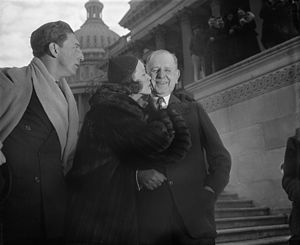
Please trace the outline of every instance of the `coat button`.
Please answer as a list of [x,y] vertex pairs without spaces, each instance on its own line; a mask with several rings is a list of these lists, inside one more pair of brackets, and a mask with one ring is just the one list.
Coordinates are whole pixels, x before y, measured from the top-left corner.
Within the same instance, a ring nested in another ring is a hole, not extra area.
[[35,176],[34,179],[35,183],[40,183],[40,178],[37,176]]
[[26,124],[27,125],[24,125],[25,130],[30,131],[31,131],[31,126]]
[[168,183],[171,187],[174,183],[172,180],[169,180]]

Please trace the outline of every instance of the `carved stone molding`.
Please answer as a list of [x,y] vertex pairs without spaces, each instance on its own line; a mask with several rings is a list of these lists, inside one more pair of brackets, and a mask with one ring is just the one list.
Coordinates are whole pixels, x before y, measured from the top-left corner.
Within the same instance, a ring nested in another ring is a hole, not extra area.
[[234,104],[239,103],[272,91],[278,89],[291,85],[295,83],[300,82],[300,61],[294,64],[275,71],[261,76],[238,85],[210,95],[199,100],[199,101],[207,112],[212,112],[217,110],[223,108],[230,106]]

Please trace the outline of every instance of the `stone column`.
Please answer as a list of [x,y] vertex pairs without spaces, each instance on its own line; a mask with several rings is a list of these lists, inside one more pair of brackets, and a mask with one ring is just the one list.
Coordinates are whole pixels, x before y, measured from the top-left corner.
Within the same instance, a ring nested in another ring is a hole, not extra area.
[[183,63],[184,67],[183,74],[181,74],[183,82],[183,86],[193,82],[193,68],[192,61],[190,53],[189,46],[192,35],[192,30],[190,20],[188,13],[188,11],[183,11],[179,16],[181,31],[182,38],[183,58]]
[[218,0],[213,0],[210,5],[211,7],[212,12],[212,16],[219,17],[217,16],[221,16],[220,7],[220,1]]
[[160,26],[161,27],[158,27],[155,31],[155,45],[157,50],[160,49],[165,49],[165,32],[166,32],[165,28]]

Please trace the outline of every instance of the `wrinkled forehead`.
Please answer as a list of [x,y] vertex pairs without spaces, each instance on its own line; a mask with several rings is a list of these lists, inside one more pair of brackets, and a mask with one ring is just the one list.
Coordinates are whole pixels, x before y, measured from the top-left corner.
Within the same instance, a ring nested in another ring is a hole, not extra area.
[[157,67],[158,68],[177,68],[177,65],[175,60],[173,56],[169,53],[158,53],[152,55],[147,63],[147,68],[150,69]]

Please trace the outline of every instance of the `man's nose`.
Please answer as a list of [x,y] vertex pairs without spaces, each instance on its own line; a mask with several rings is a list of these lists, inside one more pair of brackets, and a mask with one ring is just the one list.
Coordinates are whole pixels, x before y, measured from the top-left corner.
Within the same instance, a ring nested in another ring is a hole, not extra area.
[[161,69],[159,69],[157,73],[157,77],[160,78],[164,77],[165,74],[163,70]]

